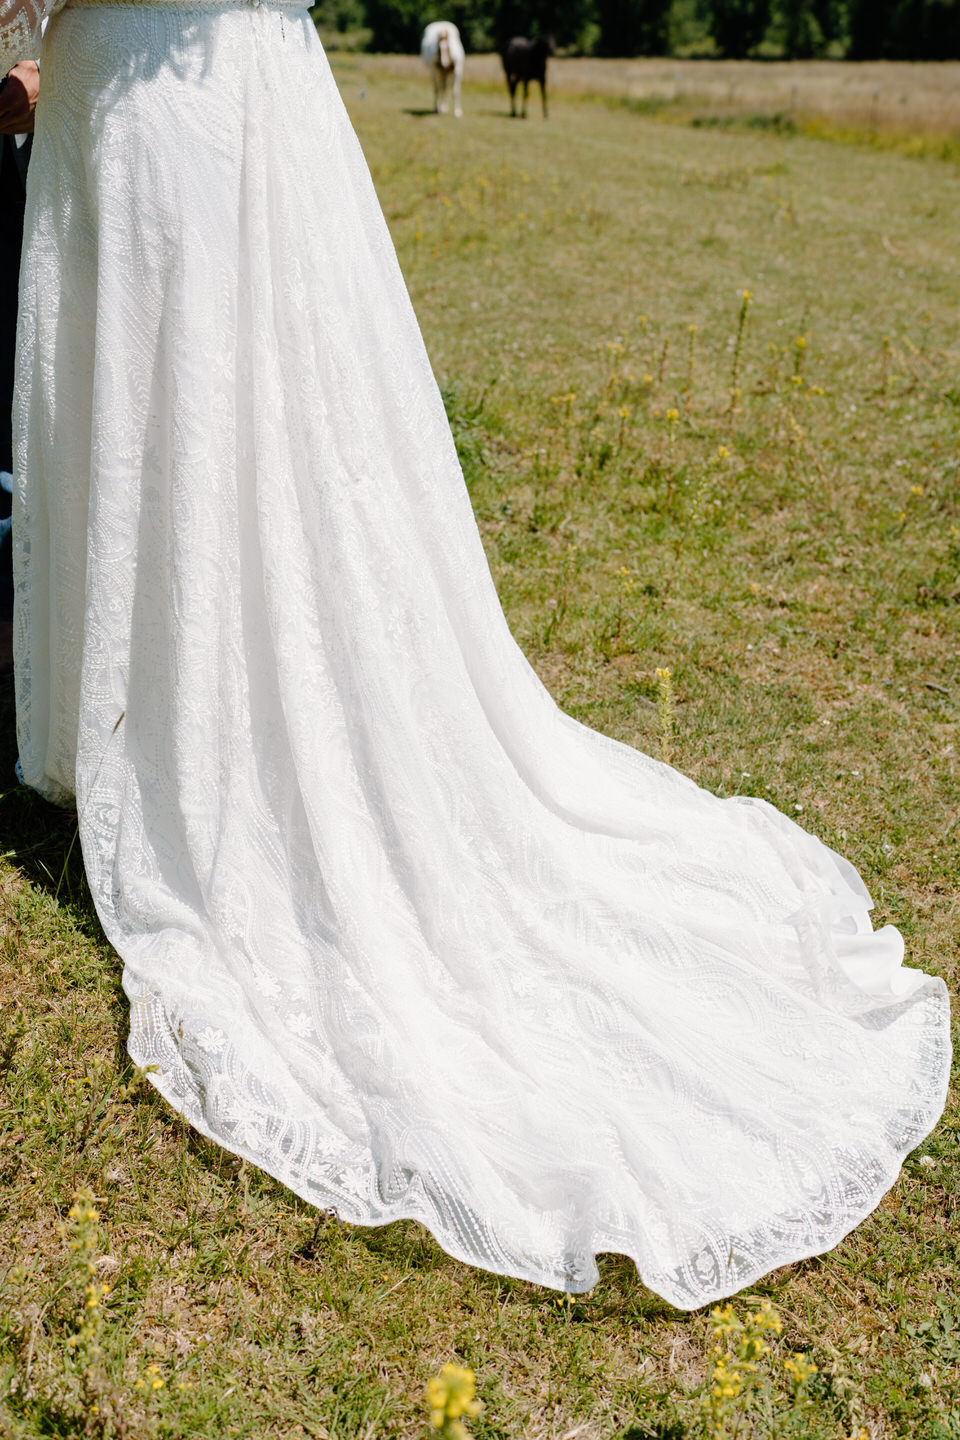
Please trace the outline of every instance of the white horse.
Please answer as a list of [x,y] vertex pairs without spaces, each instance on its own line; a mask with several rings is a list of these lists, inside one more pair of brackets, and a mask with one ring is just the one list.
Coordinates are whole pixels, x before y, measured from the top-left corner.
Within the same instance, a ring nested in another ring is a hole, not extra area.
[[433,78],[435,109],[437,113],[447,113],[447,84],[452,80],[454,116],[458,118],[462,116],[460,93],[464,62],[464,50],[457,27],[452,22],[437,21],[428,24],[423,34],[421,46],[421,56],[424,63],[431,72]]

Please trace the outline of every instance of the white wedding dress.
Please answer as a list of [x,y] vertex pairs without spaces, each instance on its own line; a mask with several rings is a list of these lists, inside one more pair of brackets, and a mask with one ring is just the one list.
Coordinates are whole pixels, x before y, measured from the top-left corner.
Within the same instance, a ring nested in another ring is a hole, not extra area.
[[[451,1255],[569,1292],[592,1286],[599,1251],[631,1255],[647,1285],[684,1309],[736,1291],[775,1266],[830,1248],[873,1208],[944,1107],[950,1052],[945,984],[904,966],[898,932],[870,929],[868,893],[850,865],[762,801],[717,799],[665,765],[583,727],[558,710],[511,638],[494,591],[442,405],[369,175],[308,14],[292,5],[161,2],[68,4],[47,25],[28,207],[17,404],[16,631],[20,754],[25,781],[56,802],[75,795],[89,883],[106,933],[123,960],[132,1057],[197,1129],[351,1223],[419,1219]],[[37,50],[39,0],[0,0],[0,69]]]

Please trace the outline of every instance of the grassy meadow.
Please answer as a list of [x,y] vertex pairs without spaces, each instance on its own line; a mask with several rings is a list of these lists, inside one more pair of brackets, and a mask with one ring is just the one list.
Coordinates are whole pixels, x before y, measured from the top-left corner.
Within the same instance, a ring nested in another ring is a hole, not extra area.
[[[489,83],[465,88],[463,121],[430,115],[427,77],[387,59],[342,54],[334,68],[372,169],[450,414],[493,573],[514,633],[559,703],[590,726],[662,755],[716,793],[763,795],[851,858],[868,879],[878,917],[902,928],[911,962],[956,983],[960,841],[960,272],[960,170],[951,164],[755,126],[664,124],[659,115],[559,86],[550,120],[509,121],[505,93]],[[0,977],[5,1029],[0,1048],[0,1432],[3,1436],[242,1437],[411,1440],[430,1434],[423,1387],[448,1360],[474,1368],[484,1412],[466,1424],[476,1440],[681,1440],[704,1436],[712,1341],[709,1315],[679,1313],[643,1288],[629,1262],[607,1256],[595,1291],[576,1300],[465,1268],[411,1223],[370,1231],[343,1226],[190,1131],[128,1067],[119,968],[89,908],[70,822],[22,790],[0,797]],[[830,1255],[780,1270],[733,1304],[741,1320],[772,1300],[784,1324],[761,1368],[753,1406],[721,1433],[826,1440],[960,1437],[960,1297],[957,1293],[960,1118],[955,1102],[874,1215]],[[799,1352],[818,1369],[797,1398],[782,1360]]]
[[[960,61],[918,62],[754,61],[690,60],[675,57],[622,59],[559,57],[551,61],[549,84],[559,95],[601,98],[668,119],[716,126],[742,122],[756,126],[773,123],[782,130],[842,136],[890,146],[899,140],[908,151],[930,152],[943,147],[956,159],[960,156]],[[471,88],[500,92],[503,86],[502,63],[495,53],[468,56],[466,72]],[[391,55],[364,59],[380,75],[419,81],[423,72],[420,57]],[[331,35],[333,46],[344,43],[343,36]]]

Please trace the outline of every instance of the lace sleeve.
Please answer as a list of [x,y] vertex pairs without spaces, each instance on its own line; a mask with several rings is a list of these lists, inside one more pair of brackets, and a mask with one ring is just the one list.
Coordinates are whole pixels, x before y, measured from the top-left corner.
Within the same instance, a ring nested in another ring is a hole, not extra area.
[[65,0],[0,0],[0,75],[4,75],[16,64],[22,61],[39,57],[44,19],[63,4]]

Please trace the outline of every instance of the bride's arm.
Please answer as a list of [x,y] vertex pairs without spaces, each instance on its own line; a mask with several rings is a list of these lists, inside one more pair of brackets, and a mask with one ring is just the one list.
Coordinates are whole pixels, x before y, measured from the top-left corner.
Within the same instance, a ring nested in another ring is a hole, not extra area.
[[62,4],[63,0],[17,0],[0,0],[0,76],[6,75],[17,63],[27,60],[34,60],[39,57],[43,22],[47,15]]

